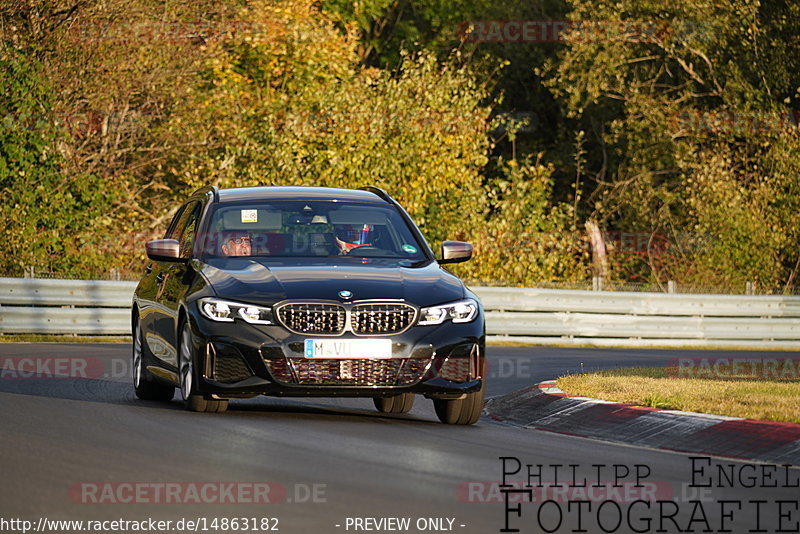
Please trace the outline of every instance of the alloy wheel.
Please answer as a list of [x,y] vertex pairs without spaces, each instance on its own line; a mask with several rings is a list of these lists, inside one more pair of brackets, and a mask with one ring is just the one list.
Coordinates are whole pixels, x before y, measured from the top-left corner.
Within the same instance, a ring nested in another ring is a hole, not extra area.
[[188,323],[183,326],[180,348],[180,360],[179,365],[181,394],[184,401],[187,401],[192,394],[193,380],[193,368],[191,342],[191,335]]

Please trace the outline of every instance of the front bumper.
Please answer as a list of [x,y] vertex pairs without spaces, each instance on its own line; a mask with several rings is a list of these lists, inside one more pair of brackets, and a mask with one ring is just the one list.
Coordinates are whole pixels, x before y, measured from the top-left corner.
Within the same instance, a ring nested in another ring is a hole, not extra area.
[[[417,393],[432,398],[456,398],[480,390],[485,374],[485,333],[482,317],[465,324],[445,323],[433,326],[415,326],[400,334],[385,337],[392,341],[392,357],[388,359],[314,359],[304,357],[304,341],[314,335],[295,334],[278,325],[254,325],[238,321],[231,323],[218,323],[206,319],[195,310],[190,314],[195,352],[198,356],[198,388],[201,393],[221,398],[258,395],[312,397],[378,397],[409,393]],[[357,339],[353,334],[344,334],[336,339]]]

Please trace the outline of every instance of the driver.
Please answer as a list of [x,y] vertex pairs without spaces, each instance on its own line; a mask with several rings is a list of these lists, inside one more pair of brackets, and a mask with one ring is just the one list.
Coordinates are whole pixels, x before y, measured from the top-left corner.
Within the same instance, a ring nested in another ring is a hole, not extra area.
[[335,226],[336,241],[342,255],[346,255],[352,250],[359,247],[372,246],[372,241],[375,237],[374,226],[369,224],[341,224]]
[[250,256],[252,251],[251,236],[246,232],[226,232],[223,237],[221,248],[223,255],[232,256]]

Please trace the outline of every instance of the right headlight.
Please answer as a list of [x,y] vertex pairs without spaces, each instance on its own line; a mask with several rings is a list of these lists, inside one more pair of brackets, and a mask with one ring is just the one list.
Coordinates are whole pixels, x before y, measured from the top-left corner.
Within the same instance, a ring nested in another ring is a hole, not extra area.
[[465,323],[474,320],[478,313],[479,309],[478,303],[473,298],[435,306],[421,308],[420,313],[419,325],[437,325],[442,323],[447,320],[451,320],[454,323]]
[[221,322],[233,322],[235,318],[239,318],[251,324],[273,324],[271,308],[223,300],[215,298],[203,298],[199,300],[199,307],[202,315],[214,321]]

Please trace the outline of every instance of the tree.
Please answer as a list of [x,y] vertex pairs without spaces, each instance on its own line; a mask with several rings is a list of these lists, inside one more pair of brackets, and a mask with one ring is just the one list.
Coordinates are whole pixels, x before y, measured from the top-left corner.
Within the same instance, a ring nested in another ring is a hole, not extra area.
[[[800,28],[798,5],[781,2],[700,1],[689,4],[635,0],[616,2],[574,0],[571,20],[595,20],[608,27],[638,30],[632,33],[594,34],[576,29],[568,34],[568,47],[554,68],[551,86],[587,135],[585,164],[589,172],[589,213],[611,228],[669,233],[675,257],[657,266],[644,260],[632,269],[650,273],[651,279],[673,279],[707,285],[743,287],[746,280],[756,280],[773,289],[787,280],[797,258],[798,227],[793,221],[796,210],[798,136],[790,118],[800,84],[797,49],[791,47]],[[631,270],[617,275],[630,276]]]

